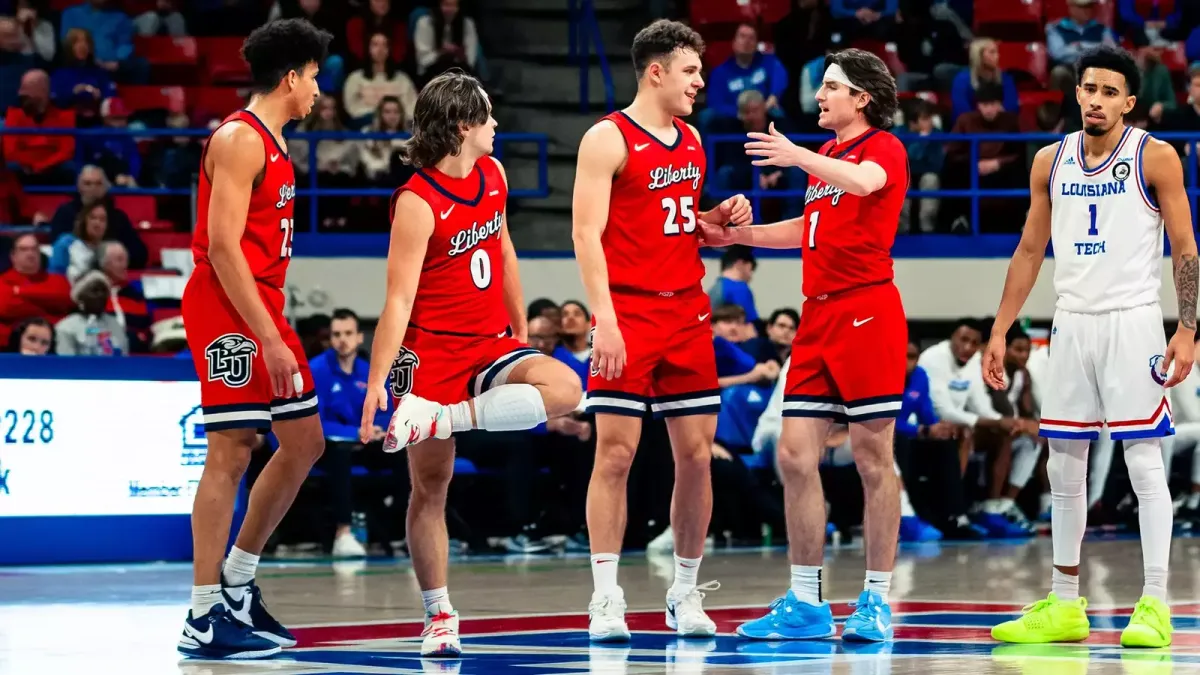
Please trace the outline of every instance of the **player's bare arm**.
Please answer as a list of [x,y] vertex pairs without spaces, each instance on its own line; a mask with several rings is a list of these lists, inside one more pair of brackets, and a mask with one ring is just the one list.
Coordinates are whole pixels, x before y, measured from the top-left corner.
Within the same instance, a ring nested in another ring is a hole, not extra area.
[[[504,300],[514,337],[522,342],[527,342],[527,320],[522,289],[519,276],[519,265],[517,257],[507,224],[507,211],[502,216],[501,229],[503,284]],[[505,170],[499,160],[494,160],[507,187],[507,178]]]
[[986,383],[995,390],[1005,390],[1004,354],[1006,349],[1005,336],[1031,292],[1045,258],[1045,251],[1050,239],[1051,225],[1050,199],[1048,181],[1058,147],[1056,143],[1042,148],[1035,157],[1030,178],[1031,203],[1020,241],[1009,265],[1000,303],[992,329],[991,338],[982,358],[983,377]]
[[377,325],[372,345],[367,392],[359,434],[365,443],[369,441],[373,429],[376,410],[386,410],[387,402],[386,382],[392,362],[398,353],[406,333],[417,291],[422,265],[435,224],[433,210],[421,197],[405,190],[396,200],[387,261],[386,300]]
[[587,298],[596,323],[592,367],[607,379],[619,376],[624,365],[624,343],[617,325],[609,284],[606,258],[600,241],[608,220],[613,178],[625,162],[627,149],[619,129],[612,122],[604,121],[594,126],[584,135],[579,148],[572,207],[574,248]]
[[[743,194],[737,194],[723,201],[712,209],[699,213],[697,219],[703,224],[725,226],[731,223],[735,226],[743,226],[750,225],[753,219],[751,203]],[[701,141],[700,134],[694,126],[687,124],[688,127],[699,143]]]
[[1193,366],[1197,299],[1200,269],[1189,201],[1184,185],[1182,165],[1174,149],[1166,143],[1150,138],[1144,147],[1143,170],[1147,182],[1155,191],[1171,247],[1175,285],[1177,294],[1179,323],[1165,353],[1164,368],[1169,368],[1174,362],[1174,371],[1166,383],[1169,388],[1183,381]]
[[760,157],[751,163],[758,166],[798,167],[828,184],[860,197],[869,195],[883,188],[887,182],[887,172],[877,163],[870,161],[856,163],[825,156],[794,144],[775,128],[772,122],[767,133],[754,132],[747,134],[751,141],[744,144],[748,155]]
[[292,380],[300,373],[294,356],[284,344],[279,331],[259,294],[257,286],[241,247],[251,196],[257,177],[265,168],[266,154],[258,132],[245,123],[234,122],[221,126],[209,140],[202,169],[208,173],[211,183],[209,210],[209,259],[223,289],[240,316],[244,319],[261,344],[264,359],[272,376],[274,393],[281,398],[290,398],[296,395],[300,386]]

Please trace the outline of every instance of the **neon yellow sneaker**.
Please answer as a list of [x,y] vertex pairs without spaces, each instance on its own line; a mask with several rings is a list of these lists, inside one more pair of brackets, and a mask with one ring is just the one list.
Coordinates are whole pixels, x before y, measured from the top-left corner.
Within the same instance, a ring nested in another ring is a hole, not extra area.
[[1170,646],[1172,631],[1170,609],[1163,601],[1151,596],[1143,596],[1136,605],[1129,623],[1122,633],[1120,642],[1123,647],[1146,647],[1153,648]]
[[1023,608],[1023,614],[1020,618],[1002,623],[994,627],[991,632],[993,639],[1004,642],[1022,644],[1037,644],[1057,642],[1077,642],[1087,639],[1090,627],[1086,613],[1087,602],[1083,597],[1073,601],[1061,600],[1052,592],[1044,599]]

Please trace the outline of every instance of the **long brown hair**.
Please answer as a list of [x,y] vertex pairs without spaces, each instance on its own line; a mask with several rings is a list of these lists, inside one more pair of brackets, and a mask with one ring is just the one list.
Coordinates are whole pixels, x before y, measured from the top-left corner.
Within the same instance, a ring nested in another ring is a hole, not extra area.
[[855,83],[870,95],[870,100],[863,110],[866,120],[873,128],[886,129],[893,125],[895,112],[899,106],[895,81],[884,62],[876,55],[863,50],[852,48],[830,54],[825,61],[825,68],[834,63],[839,65],[851,82]]
[[456,156],[460,153],[463,141],[462,129],[486,124],[490,115],[488,102],[479,80],[455,68],[431,80],[420,92],[414,110],[414,126],[412,136],[399,151],[403,162],[418,168],[433,166],[446,156]]

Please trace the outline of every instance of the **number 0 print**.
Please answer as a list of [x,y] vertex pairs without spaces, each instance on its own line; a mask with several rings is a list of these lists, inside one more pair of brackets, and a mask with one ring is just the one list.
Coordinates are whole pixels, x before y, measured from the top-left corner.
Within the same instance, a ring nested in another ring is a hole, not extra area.
[[482,249],[476,249],[471,258],[470,266],[473,283],[481,290],[488,289],[492,280],[492,274],[490,258],[486,251]]
[[694,232],[696,228],[695,214],[693,208],[693,197],[680,197],[677,203],[672,197],[663,197],[661,204],[666,214],[664,224],[664,235],[670,236],[679,235],[681,231],[681,226],[677,219],[678,215],[683,217],[682,232],[689,235]]

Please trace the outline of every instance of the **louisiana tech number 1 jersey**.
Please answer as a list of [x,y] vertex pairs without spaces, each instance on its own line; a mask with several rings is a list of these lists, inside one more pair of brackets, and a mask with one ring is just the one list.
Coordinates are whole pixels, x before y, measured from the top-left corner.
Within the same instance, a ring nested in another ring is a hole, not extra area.
[[[287,269],[292,255],[293,217],[295,190],[295,178],[291,160],[259,118],[248,110],[239,110],[225,119],[221,125],[236,121],[246,123],[257,131],[264,145],[265,162],[262,180],[252,190],[241,246],[253,277],[256,281],[277,289],[283,289]],[[198,189],[197,220],[192,246],[194,261],[197,267],[211,267],[208,257],[209,237],[207,233],[212,183],[204,170],[204,160],[202,155]]]
[[467,335],[496,336],[508,330],[509,320],[503,299],[503,265],[501,235],[506,206],[507,186],[497,160],[485,156],[477,161],[471,173],[466,178],[452,178],[432,166],[420,170],[392,195],[388,221],[393,220],[396,200],[402,191],[410,191],[421,197],[432,209],[435,225],[424,259],[416,297],[411,312],[410,325],[427,331]]
[[699,140],[686,123],[678,119],[673,121],[678,134],[673,144],[665,144],[621,111],[603,118],[614,123],[621,132],[627,148],[627,161],[612,183],[608,220],[601,240],[607,263],[610,287],[615,290],[647,291],[656,293],[680,291],[700,284],[705,271],[700,258],[697,219],[707,159]]
[[1156,303],[1159,298],[1163,249],[1163,222],[1156,202],[1144,180],[1143,153],[1150,138],[1145,131],[1127,126],[1114,152],[1102,163],[1092,167],[1086,166],[1082,132],[1069,133],[1060,144],[1051,169],[1048,188],[1051,202],[1051,236],[1055,261],[1054,278],[1058,308],[1076,313],[1099,313]]
[[871,129],[856,137],[842,142],[830,141],[821,148],[820,154],[858,164],[871,161],[883,168],[887,177],[884,188],[860,198],[810,175],[805,198],[804,235],[802,248],[803,274],[802,291],[805,297],[817,297],[892,280],[894,275],[891,253],[909,180],[907,154],[900,140],[886,131]]

